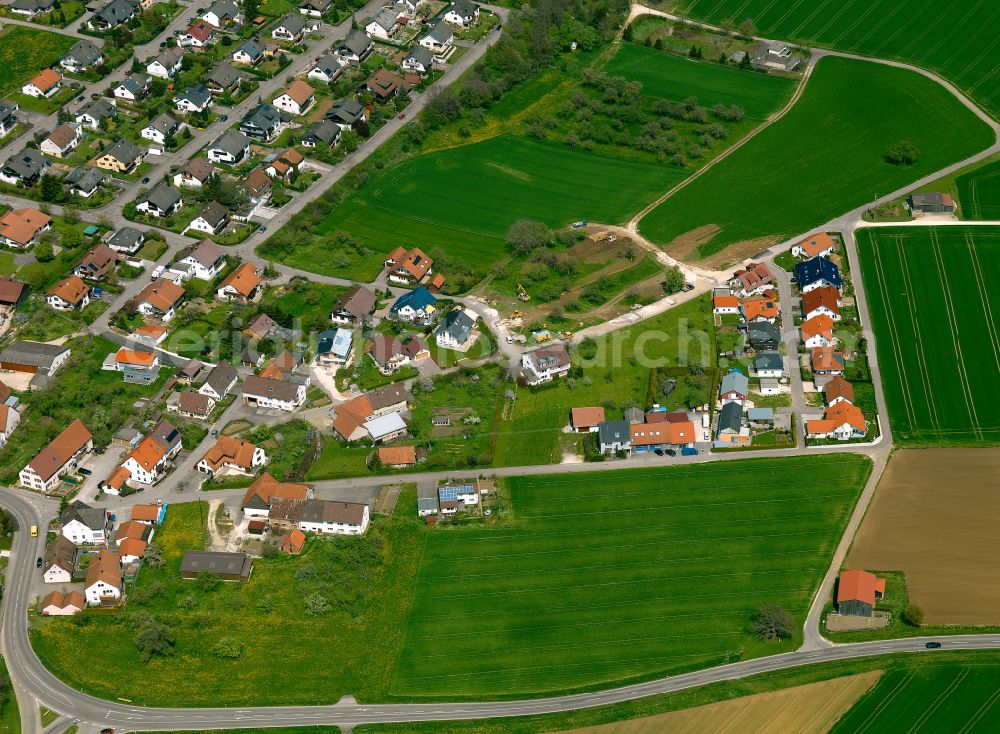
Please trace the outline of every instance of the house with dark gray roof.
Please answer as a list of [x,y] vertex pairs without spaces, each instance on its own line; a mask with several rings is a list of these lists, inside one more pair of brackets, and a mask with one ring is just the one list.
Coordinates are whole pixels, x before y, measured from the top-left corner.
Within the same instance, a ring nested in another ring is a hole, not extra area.
[[237,91],[242,77],[242,73],[226,61],[218,64],[204,77],[203,82],[213,94],[220,95]]
[[86,23],[88,29],[94,31],[105,31],[119,26],[131,20],[139,11],[139,0],[111,0],[94,14]]
[[311,127],[302,138],[300,142],[303,147],[314,148],[320,145],[331,147],[335,146],[339,141],[342,131],[341,127],[329,120],[322,120]]
[[120,253],[128,255],[134,255],[141,249],[145,241],[145,236],[142,232],[135,228],[130,226],[124,226],[109,237],[106,242],[110,247]]
[[14,185],[21,184],[30,185],[40,178],[50,165],[48,160],[40,151],[30,148],[26,148],[21,151],[10,156],[0,170],[0,181]]
[[226,131],[208,147],[207,156],[211,162],[219,163],[236,164],[245,158],[249,153],[250,139],[241,132],[231,129]]
[[258,38],[254,37],[249,39],[235,49],[231,56],[234,62],[254,66],[261,62],[267,54],[267,46]]
[[93,100],[85,104],[76,114],[75,121],[88,128],[95,130],[99,127],[101,122],[106,119],[114,119],[117,115],[117,109],[113,100],[103,97]]
[[13,13],[24,16],[28,18],[34,18],[37,14],[49,12],[53,9],[55,0],[13,0],[9,7]]
[[439,19],[419,41],[419,45],[426,48],[435,53],[441,53],[447,46],[451,44],[454,38],[453,32],[451,26],[442,19]]
[[611,421],[603,421],[598,424],[598,439],[599,449],[602,454],[631,450],[631,436],[630,425],[627,420],[615,420]]
[[350,32],[345,38],[335,46],[334,51],[335,55],[344,63],[360,64],[371,55],[374,47],[372,42],[369,36],[361,30],[355,29]]
[[777,349],[781,341],[781,334],[780,329],[777,325],[766,322],[754,322],[748,325],[747,334],[747,341],[751,348],[757,351],[765,350],[772,351]]
[[141,129],[140,134],[142,137],[150,140],[160,145],[165,145],[168,137],[176,135],[181,126],[180,122],[171,115],[167,113],[161,113]]
[[342,71],[342,65],[336,56],[327,54],[321,57],[315,62],[306,75],[308,78],[327,83],[331,82],[338,78]]
[[751,375],[760,378],[770,378],[781,377],[784,372],[784,360],[781,354],[776,351],[764,351],[756,355],[751,366]]
[[217,234],[224,228],[228,221],[230,212],[229,209],[218,202],[214,201],[208,203],[188,225],[188,229],[209,235]]
[[179,210],[183,204],[181,192],[165,183],[161,182],[152,188],[145,197],[141,197],[136,206],[138,210],[143,212],[152,217],[167,217]]
[[433,60],[433,54],[429,49],[423,46],[415,46],[403,59],[401,63],[401,68],[405,71],[422,75],[426,74],[432,70]]
[[98,190],[105,180],[105,175],[96,169],[90,168],[74,168],[64,179],[64,183],[68,185],[71,194],[85,198],[93,196]]
[[223,552],[195,550],[185,552],[180,567],[180,576],[185,579],[196,579],[201,573],[208,573],[227,581],[248,581],[252,573],[253,560],[247,554],[236,552]]
[[208,87],[203,84],[198,85],[187,89],[185,91],[175,96],[174,100],[176,109],[182,112],[202,112],[211,106],[212,95]]
[[741,433],[743,422],[743,407],[741,403],[735,402],[727,402],[722,408],[719,413],[716,435],[717,440],[728,445],[738,441],[733,438],[737,436]]
[[65,346],[18,339],[0,353],[0,369],[18,372],[41,374],[51,377],[68,359],[71,354],[71,350]]
[[340,98],[334,102],[325,114],[326,119],[332,121],[345,130],[349,129],[356,123],[360,121],[367,121],[367,114],[363,105],[357,100],[353,98]]
[[102,62],[103,56],[101,49],[89,40],[80,40],[72,46],[68,52],[60,59],[59,65],[68,71],[75,73],[79,73]]
[[125,138],[118,138],[95,159],[96,165],[100,168],[120,173],[128,173],[141,163],[143,155],[143,150],[133,142]]
[[435,339],[438,346],[443,348],[456,349],[464,345],[469,339],[473,332],[476,320],[463,309],[453,309],[441,321],[435,331]]
[[268,141],[280,134],[283,125],[287,120],[283,113],[269,103],[261,102],[244,116],[239,125],[240,131],[251,138]]
[[230,362],[222,361],[212,369],[205,381],[198,389],[199,393],[206,395],[219,402],[234,389],[238,380],[238,372]]
[[16,113],[20,107],[15,103],[9,103],[5,101],[0,101],[0,137],[5,136],[16,127],[18,121]]
[[271,34],[273,39],[289,42],[295,42],[300,41],[306,27],[306,22],[298,15],[292,14],[288,14],[278,21]]
[[350,325],[357,324],[374,311],[376,300],[374,293],[365,286],[359,285],[344,293],[332,308],[331,319],[333,323]]

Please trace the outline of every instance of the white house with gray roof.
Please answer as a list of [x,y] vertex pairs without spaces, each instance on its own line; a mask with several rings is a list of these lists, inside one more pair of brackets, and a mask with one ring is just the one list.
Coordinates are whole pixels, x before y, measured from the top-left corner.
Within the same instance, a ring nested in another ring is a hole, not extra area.
[[143,138],[150,140],[160,145],[165,145],[167,138],[178,133],[183,125],[168,113],[161,113],[141,129],[140,134]]
[[442,348],[457,349],[463,347],[473,334],[475,323],[475,318],[463,309],[456,309],[451,311],[443,318],[435,331],[435,340],[437,345]]
[[117,115],[116,101],[113,99],[102,97],[96,100],[93,100],[85,104],[77,113],[75,121],[92,130],[97,130],[104,119],[114,119]]
[[180,47],[171,47],[164,50],[145,67],[148,74],[159,78],[168,80],[181,71],[184,53]]
[[426,46],[415,46],[403,59],[400,66],[405,71],[423,75],[427,74],[432,70],[433,60],[433,54]]
[[371,38],[364,32],[356,29],[351,31],[346,37],[335,46],[334,52],[343,65],[350,64],[359,64],[370,56],[374,47]]
[[454,38],[453,32],[451,26],[443,20],[438,20],[431,28],[428,33],[420,38],[419,45],[424,47],[437,54],[441,54],[453,42]]
[[75,73],[80,73],[102,62],[104,58],[101,49],[89,40],[81,40],[74,44],[66,54],[59,60],[59,65],[68,71]]
[[267,47],[256,37],[247,40],[233,51],[231,57],[234,62],[246,65],[255,66],[262,61],[267,54]]
[[161,182],[152,188],[136,205],[137,209],[149,216],[157,218],[170,216],[180,209],[184,205],[181,192],[165,183]]
[[204,84],[200,84],[189,88],[177,95],[174,99],[176,110],[183,112],[203,112],[211,106],[212,102],[212,96],[210,91]]
[[339,60],[336,56],[327,54],[319,58],[306,74],[308,78],[327,83],[334,81],[339,77],[342,71],[342,66]]
[[723,405],[730,402],[737,402],[742,404],[749,392],[749,381],[748,377],[738,370],[732,370],[724,375],[720,383],[720,400]]
[[208,159],[214,163],[224,163],[232,165],[240,162],[249,154],[250,140],[246,135],[241,132],[231,129],[226,131],[208,147],[207,154]]
[[288,14],[279,21],[271,33],[273,39],[289,42],[298,42],[302,37],[306,27],[306,22],[298,15]]
[[397,32],[397,15],[390,6],[384,6],[374,17],[368,20],[364,28],[365,32],[371,37],[386,40],[390,39]]

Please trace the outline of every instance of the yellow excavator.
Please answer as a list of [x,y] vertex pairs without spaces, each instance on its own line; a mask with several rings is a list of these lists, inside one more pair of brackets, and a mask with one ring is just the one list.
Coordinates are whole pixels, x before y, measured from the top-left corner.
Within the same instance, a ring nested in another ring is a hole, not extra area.
[[519,300],[523,302],[527,302],[531,300],[531,296],[527,293],[522,284],[518,283],[517,286],[517,291]]

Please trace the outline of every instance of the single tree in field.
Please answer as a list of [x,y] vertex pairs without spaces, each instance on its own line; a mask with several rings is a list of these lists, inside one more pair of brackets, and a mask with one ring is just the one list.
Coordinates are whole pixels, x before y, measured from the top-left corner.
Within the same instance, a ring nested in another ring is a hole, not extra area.
[[173,636],[167,628],[150,618],[141,625],[134,639],[134,643],[145,663],[155,656],[169,656],[173,650],[174,640]]
[[665,275],[665,279],[663,285],[664,292],[669,295],[679,292],[683,288],[686,283],[685,276],[678,266],[674,265],[666,270]]
[[793,628],[793,620],[787,611],[780,607],[773,605],[764,605],[758,609],[750,624],[751,630],[762,639],[775,641],[791,637]]
[[912,142],[904,140],[891,146],[885,155],[884,160],[891,165],[904,166],[912,165],[919,159],[919,151]]
[[548,228],[540,222],[525,219],[521,219],[514,222],[508,230],[506,240],[508,245],[513,251],[515,255],[522,255],[549,244],[552,235]]
[[748,40],[757,34],[757,28],[751,18],[747,18],[739,24],[738,30],[741,36],[742,36]]

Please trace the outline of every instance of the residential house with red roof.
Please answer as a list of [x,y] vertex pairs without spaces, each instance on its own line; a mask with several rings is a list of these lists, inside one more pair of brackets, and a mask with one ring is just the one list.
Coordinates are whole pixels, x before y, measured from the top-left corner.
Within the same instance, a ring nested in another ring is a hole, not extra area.
[[883,597],[885,590],[885,579],[863,570],[848,570],[841,572],[838,580],[837,599],[837,610],[841,615],[872,617],[877,600]]

